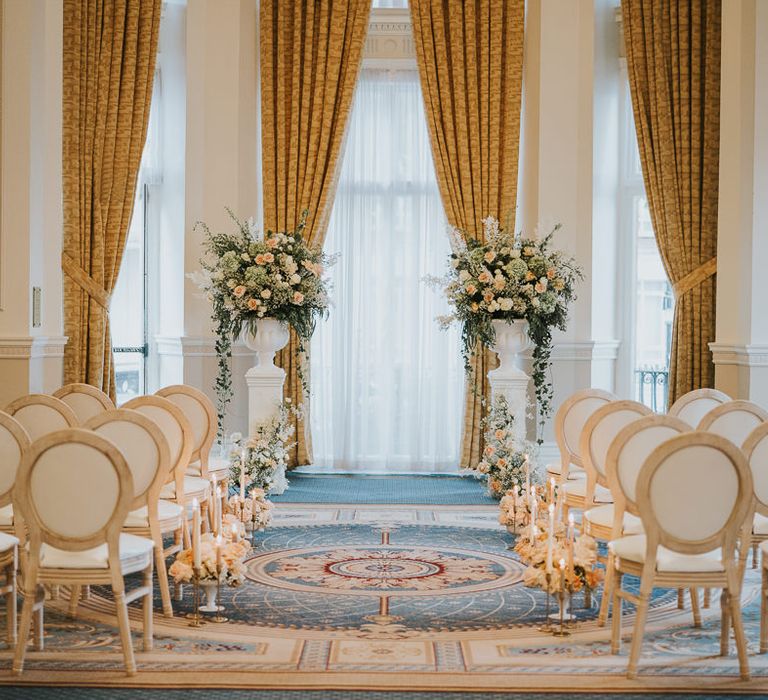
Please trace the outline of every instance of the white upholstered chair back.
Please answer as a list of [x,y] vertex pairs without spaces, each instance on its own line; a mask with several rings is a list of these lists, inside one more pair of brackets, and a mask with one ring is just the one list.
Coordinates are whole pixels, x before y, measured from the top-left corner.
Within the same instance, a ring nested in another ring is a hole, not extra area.
[[757,511],[764,515],[768,516],[768,422],[763,422],[751,432],[742,445],[742,450],[749,461],[753,482]]
[[6,412],[13,417],[24,427],[32,442],[52,432],[79,426],[79,422],[74,411],[61,400],[52,396],[41,394],[31,394],[15,400],[5,408]]
[[75,413],[81,426],[94,416],[105,411],[114,409],[115,405],[108,395],[92,385],[81,383],[72,383],[64,386],[53,393],[54,397],[58,398],[68,405]]
[[184,385],[171,385],[158,390],[155,395],[168,399],[179,407],[186,417],[190,424],[194,438],[193,448],[190,457],[190,462],[200,461],[201,469],[201,474],[205,475],[207,471],[209,454],[217,433],[217,417],[215,409],[212,403],[205,393],[195,388]]
[[709,432],[725,437],[736,445],[741,446],[752,431],[768,419],[768,412],[752,402],[741,400],[733,400],[715,407],[704,416],[696,429]]
[[0,411],[0,507],[8,505],[11,501],[12,492],[23,455],[30,445],[30,439],[26,431],[13,417],[6,413]]
[[680,418],[694,428],[698,426],[704,415],[714,408],[731,400],[729,396],[715,389],[705,388],[689,392],[677,399],[668,411],[668,415]]
[[619,431],[609,446],[605,461],[607,482],[615,501],[632,514],[639,515],[637,504],[637,480],[644,463],[655,448],[670,439],[691,431],[691,426],[681,419],[670,416],[650,414],[628,424]]
[[606,475],[606,460],[609,448],[614,439],[624,427],[639,419],[652,413],[651,409],[639,402],[627,400],[611,402],[597,409],[589,418],[584,427],[580,440],[580,453],[585,469],[595,477],[597,482],[603,486],[608,486]]
[[167,440],[157,423],[139,411],[122,408],[104,412],[88,420],[84,427],[112,441],[122,453],[132,474],[134,494],[130,509],[134,510],[157,500],[160,490],[165,482],[169,471],[170,453]]
[[189,463],[189,459],[194,441],[192,429],[182,410],[174,402],[159,396],[152,395],[137,397],[123,404],[122,408],[136,410],[153,420],[161,429],[168,443],[170,453],[169,470],[166,482],[183,480],[184,473]]
[[88,430],[76,428],[51,433],[34,442],[26,452],[21,464],[14,493],[14,513],[19,512],[28,528],[32,561],[38,561],[36,555],[42,542],[63,550],[78,551],[93,548],[106,542],[116,546],[121,526],[129,510],[133,495],[133,485],[130,471],[119,449],[109,440]]
[[596,389],[588,389],[577,392],[564,401],[558,410],[555,419],[555,433],[562,460],[562,474],[566,476],[570,464],[583,465],[580,453],[580,439],[583,428],[591,415],[599,408],[616,399],[614,395],[608,392]]
[[752,477],[748,462],[740,448],[719,435],[697,431],[680,435],[664,442],[653,451],[641,469],[637,485],[637,503],[648,541],[649,551],[655,551],[655,545],[661,545],[677,552],[688,554],[705,553],[722,546],[724,558],[732,557],[738,535],[748,518],[751,524],[754,503]]

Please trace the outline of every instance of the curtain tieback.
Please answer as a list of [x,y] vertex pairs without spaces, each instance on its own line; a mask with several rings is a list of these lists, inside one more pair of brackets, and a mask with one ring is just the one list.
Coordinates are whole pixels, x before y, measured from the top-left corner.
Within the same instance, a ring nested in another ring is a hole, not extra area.
[[67,254],[63,252],[62,259],[62,270],[73,280],[93,299],[102,307],[108,311],[110,302],[110,295],[81,267]]
[[716,273],[717,269],[717,257],[715,256],[692,271],[680,279],[677,283],[673,284],[673,290],[675,298],[678,299],[691,290]]

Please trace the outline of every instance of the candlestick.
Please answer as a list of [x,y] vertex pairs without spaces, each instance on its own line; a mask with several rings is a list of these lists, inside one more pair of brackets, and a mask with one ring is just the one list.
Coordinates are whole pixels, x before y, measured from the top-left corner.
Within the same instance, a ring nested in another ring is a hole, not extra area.
[[236,523],[232,523],[232,541],[235,542],[239,542],[240,537],[239,536],[239,527],[238,523],[234,522]]
[[555,478],[551,477],[549,481],[549,497],[548,501],[550,504],[554,504],[555,486]]
[[530,491],[530,472],[529,457],[527,453],[524,456],[525,481],[525,490],[526,496]]
[[220,536],[222,532],[223,507],[221,502],[222,498],[222,492],[221,487],[217,486],[215,491],[216,511],[216,535]]
[[192,501],[193,517],[192,545],[193,555],[193,566],[199,570],[201,566],[201,516],[199,503],[196,497]]
[[547,544],[546,561],[546,571],[551,573],[553,563],[554,531],[554,504],[550,504],[548,509],[549,513],[549,528]]
[[569,636],[570,632],[566,631],[564,627],[565,605],[566,588],[565,579],[565,560],[561,558],[559,562],[560,578],[559,605],[559,629],[552,633],[556,636]]
[[568,544],[567,548],[568,554],[568,566],[570,571],[574,572],[574,555],[575,533],[574,514],[569,512],[568,523]]
[[240,484],[240,498],[243,503],[245,499],[246,483],[246,470],[247,448],[243,447],[241,454]]

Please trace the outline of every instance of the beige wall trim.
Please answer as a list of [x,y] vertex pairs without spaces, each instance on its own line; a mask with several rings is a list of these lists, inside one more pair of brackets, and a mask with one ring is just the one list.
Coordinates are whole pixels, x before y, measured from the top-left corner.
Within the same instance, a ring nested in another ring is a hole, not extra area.
[[768,367],[768,344],[735,345],[715,342],[709,344],[715,365],[731,365],[753,367]]
[[63,357],[64,347],[68,338],[64,336],[36,336],[34,337],[0,337],[0,359],[25,359],[41,357]]
[[363,68],[416,69],[416,58],[409,10],[397,8],[373,8],[370,17],[368,33],[363,52]]

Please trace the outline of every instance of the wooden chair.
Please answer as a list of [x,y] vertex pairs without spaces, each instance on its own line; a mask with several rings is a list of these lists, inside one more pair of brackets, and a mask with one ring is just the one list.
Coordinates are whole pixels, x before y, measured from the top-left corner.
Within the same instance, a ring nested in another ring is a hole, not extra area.
[[[131,509],[123,525],[123,532],[149,538],[154,542],[155,569],[161,594],[163,611],[166,617],[172,617],[173,612],[163,544],[163,534],[174,533],[174,542],[181,542],[184,523],[184,508],[176,503],[159,499],[159,493],[169,474],[170,450],[162,430],[153,420],[140,412],[128,409],[113,409],[93,417],[83,426],[109,439],[120,449],[132,474],[134,489],[134,498],[131,504]],[[71,601],[73,614],[79,598],[73,594]]]
[[[184,544],[190,545],[187,523],[187,506],[191,504],[193,498],[197,498],[201,505],[208,500],[210,491],[209,481],[200,477],[190,477],[185,474],[193,448],[194,442],[192,427],[181,409],[168,399],[154,395],[137,397],[123,404],[123,408],[139,411],[156,422],[163,432],[170,449],[170,469],[164,485],[161,489],[159,497],[164,500],[173,501],[185,508]],[[173,547],[182,546],[181,541]]]
[[557,412],[555,420],[555,435],[561,456],[560,487],[564,493],[564,516],[572,506],[583,510],[587,494],[587,479],[568,480],[572,465],[581,470],[585,469],[580,449],[580,440],[583,429],[591,415],[600,408],[615,400],[615,395],[595,388],[578,392],[565,401]]
[[560,454],[560,463],[547,465],[547,479],[554,477],[558,483],[586,477],[578,451],[580,435],[584,424],[591,413],[606,403],[618,399],[614,395],[608,392],[596,389],[588,389],[577,392],[572,395],[561,404],[556,413],[554,427],[556,440]]
[[[641,534],[643,529],[636,500],[637,478],[644,463],[654,449],[669,439],[693,430],[686,422],[678,418],[651,413],[630,423],[620,430],[610,444],[605,459],[605,476],[613,498],[611,531],[607,540],[616,540],[626,535]],[[609,548],[603,592],[598,620],[600,627],[605,624],[609,611],[615,574],[614,557]],[[598,533],[601,539],[606,539],[604,523],[597,522],[598,518],[593,516],[589,527]],[[692,594],[692,608],[695,626],[700,626],[701,622],[697,599]]]
[[29,447],[31,442],[26,430],[9,414],[0,411],[0,531],[9,534],[15,534],[12,500],[12,493],[20,463],[24,453]]
[[[749,671],[746,642],[741,614],[740,597],[743,570],[737,558],[737,544],[740,538],[749,537],[754,511],[753,479],[748,462],[740,449],[720,436],[703,432],[690,432],[671,438],[656,448],[644,463],[637,481],[637,503],[645,534],[622,537],[609,543],[615,558],[617,581],[613,594],[612,653],[618,653],[621,641],[622,600],[629,600],[637,606],[627,673],[629,678],[636,678],[650,598],[654,588],[722,588],[721,655],[727,655],[730,626],[734,628],[741,679],[749,680]],[[624,574],[640,577],[640,588],[638,596],[623,589],[622,578]]]
[[18,549],[19,541],[17,537],[4,532],[0,532],[0,571],[4,573],[5,581],[0,587],[0,595],[4,596],[6,600],[6,638],[10,647],[16,643],[17,609],[17,599],[16,574],[18,567]]
[[[760,653],[768,652],[768,534],[758,533],[758,518],[761,522],[761,530],[766,530],[765,526],[768,522],[768,423],[764,422],[749,435],[742,446],[742,450],[749,462],[752,472],[755,500],[755,518],[752,536],[753,547],[759,546],[762,563],[761,611],[760,616]],[[753,554],[753,563],[758,559]]]
[[[611,539],[613,520],[613,500],[605,475],[605,461],[608,449],[613,439],[623,427],[652,412],[648,407],[638,402],[626,400],[611,402],[599,408],[590,416],[582,430],[579,449],[586,475],[586,489],[583,506],[582,530],[596,539],[606,541]],[[605,564],[605,557],[598,557]],[[606,603],[603,595],[602,608]]]
[[669,409],[667,415],[680,418],[689,424],[692,428],[696,428],[705,414],[714,408],[731,400],[729,396],[715,389],[704,388],[691,391],[680,397]]
[[[70,586],[109,584],[113,591],[126,671],[130,676],[136,673],[127,604],[143,597],[144,651],[152,649],[152,541],[120,532],[133,499],[133,485],[130,471],[119,449],[109,440],[90,431],[76,428],[54,432],[35,441],[24,456],[17,479],[13,502],[18,526],[24,525],[28,534],[28,552],[22,561],[24,599],[13,665],[14,674],[22,674],[31,619],[35,607],[42,613],[44,601],[36,595],[40,584],[62,584]],[[126,594],[124,575],[142,572],[142,584]]]
[[29,438],[33,441],[52,432],[78,426],[79,422],[74,411],[61,400],[45,394],[31,394],[15,400],[6,407],[5,412],[14,417],[27,431]]
[[74,411],[81,425],[94,416],[106,411],[115,409],[115,405],[108,395],[92,385],[81,383],[70,383],[53,392],[53,396],[60,399]]
[[187,473],[191,476],[195,476],[210,479],[215,472],[217,482],[222,483],[228,480],[229,463],[212,464],[210,454],[217,432],[217,417],[215,407],[205,393],[195,388],[184,385],[172,385],[161,389],[155,394],[173,402],[181,409],[191,424],[194,437],[194,444]]

